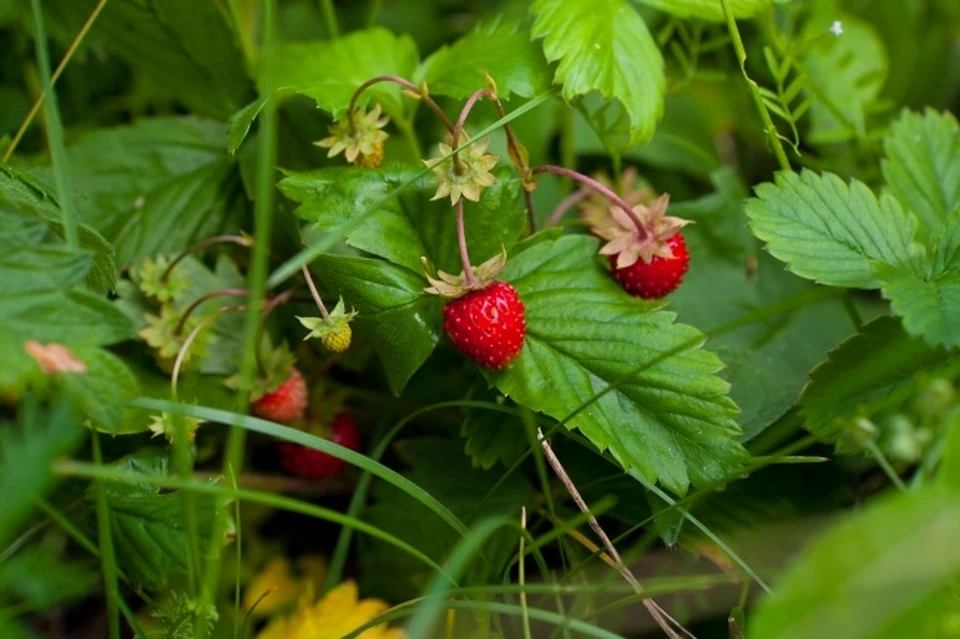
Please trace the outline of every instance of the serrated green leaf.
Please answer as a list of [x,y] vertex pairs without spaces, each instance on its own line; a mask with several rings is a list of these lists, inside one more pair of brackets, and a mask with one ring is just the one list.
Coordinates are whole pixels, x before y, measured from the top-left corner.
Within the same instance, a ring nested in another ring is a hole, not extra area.
[[[467,409],[460,433],[466,440],[463,452],[471,458],[473,467],[488,470],[500,463],[509,468],[525,451],[529,443],[522,423],[518,417],[490,410],[478,409]],[[492,401],[503,396],[490,392],[478,397],[470,397],[475,400]]]
[[650,310],[650,306],[627,296],[596,264],[597,241],[585,236],[567,236],[555,241],[541,241],[512,256],[500,278],[515,285],[526,307],[527,336],[522,352],[508,370],[487,373],[489,381],[514,401],[558,419],[565,419],[586,402],[624,376],[647,363],[648,367],[574,416],[567,425],[578,429],[601,450],[609,450],[624,468],[634,470],[682,495],[691,483],[700,487],[732,478],[740,472],[745,453],[736,440],[741,431],[733,420],[738,408],[727,396],[729,385],[715,375],[723,366],[717,356],[698,348],[704,338],[695,328],[674,323],[674,314]]
[[[671,203],[670,214],[696,221],[682,231],[692,258],[682,286],[669,297],[671,310],[677,311],[679,321],[706,331],[798,296],[815,295],[815,287],[783,269],[781,264],[760,250],[760,244],[748,231],[742,205],[745,189],[734,172],[725,170],[713,174],[716,192],[697,200]],[[743,430],[742,441],[754,437],[785,414],[794,404],[807,380],[807,372],[825,358],[827,351],[852,333],[853,328],[839,300],[828,299],[810,303],[709,339],[705,348],[717,354],[726,366],[720,374],[732,385],[730,396],[742,410],[736,419]],[[746,264],[755,259],[755,267],[749,270]]]
[[604,97],[618,100],[630,117],[628,147],[650,140],[662,112],[666,83],[663,58],[646,25],[633,7],[624,0],[536,0],[531,8],[535,15],[532,27],[533,38],[544,38],[543,45],[545,56],[549,62],[560,61],[553,80],[561,85],[563,98],[568,100],[596,91]]
[[[456,235],[456,213],[447,200],[432,201],[437,186],[425,175],[346,236],[348,244],[366,252],[383,257],[414,272],[422,273],[421,257],[427,257],[432,267],[453,273],[462,272]],[[303,173],[293,173],[280,182],[280,189],[288,197],[302,204],[294,211],[302,218],[316,223],[319,229],[328,230],[356,215],[419,172],[415,167],[397,165],[381,169],[367,169],[360,167],[338,167]],[[485,190],[479,203],[465,203],[465,228],[472,264],[479,264],[514,244],[526,222],[521,183],[507,168],[494,171],[498,182]]]
[[838,525],[814,543],[786,574],[773,594],[760,601],[753,615],[747,636],[789,639],[820,639],[828,627],[830,635],[847,639],[900,639],[904,637],[936,638],[950,636],[946,622],[946,589],[960,573],[960,554],[945,552],[960,535],[960,508],[955,494],[937,490],[925,490],[895,495],[870,507]]
[[906,110],[892,126],[884,141],[885,158],[882,164],[883,175],[889,188],[905,207],[915,212],[926,229],[934,229],[960,206],[960,128],[954,116],[948,112],[941,114],[929,109],[922,114]]
[[[721,22],[725,20],[723,8],[720,0],[635,0],[643,3],[680,18],[693,18]],[[730,10],[735,18],[751,18],[760,11],[768,8],[773,4],[773,0],[728,0]]]
[[[0,241],[9,246],[18,248],[27,244],[38,243],[46,237],[48,229],[61,238],[65,237],[60,210],[51,188],[27,174],[5,165],[0,165],[0,215],[4,218],[4,235],[6,239]],[[80,223],[77,230],[81,247],[89,251],[93,258],[93,268],[88,271],[87,284],[92,291],[102,294],[113,290],[116,285],[116,260],[113,246],[96,231],[85,223]],[[47,228],[42,233],[36,224],[25,218],[33,215],[44,219]],[[12,234],[15,228],[18,233],[25,233],[20,242]]]
[[139,384],[130,368],[117,356],[102,349],[88,347],[75,349],[74,353],[85,365],[87,369],[83,374],[65,375],[63,381],[65,390],[73,395],[83,412],[91,421],[91,425],[98,431],[114,435],[146,431],[147,424],[138,424],[125,419],[125,404],[140,396]]
[[[415,72],[419,59],[416,43],[407,35],[398,36],[381,26],[354,32],[335,40],[325,41],[291,42],[281,45],[275,57],[274,87],[260,87],[262,95],[269,95],[278,89],[291,89],[314,99],[319,107],[338,119],[346,113],[353,93],[366,81],[380,75],[394,75],[410,80]],[[413,103],[410,99],[402,97],[400,86],[386,81],[367,89],[357,102],[361,107],[372,101],[380,102],[385,112],[393,117],[402,117],[406,111],[404,100]]]
[[442,298],[422,292],[427,283],[422,276],[401,267],[379,260],[329,255],[321,255],[313,264],[325,285],[342,296],[348,305],[356,308],[359,314],[354,322],[369,329],[374,337],[376,349],[379,355],[392,390],[398,394],[433,351],[442,333]]
[[787,264],[796,275],[828,285],[871,289],[880,287],[870,268],[873,262],[880,261],[895,264],[907,264],[912,260],[911,246],[917,227],[916,217],[904,210],[896,199],[887,193],[882,193],[879,199],[861,182],[854,180],[848,185],[832,174],[819,175],[805,169],[801,174],[778,172],[774,184],[765,183],[756,187],[756,197],[749,200],[745,210],[751,221],[750,228],[758,238],[766,242],[769,252]]
[[502,99],[507,99],[513,94],[529,98],[546,90],[549,86],[551,78],[549,69],[539,47],[529,39],[531,35],[514,23],[496,21],[491,23],[478,25],[474,30],[451,45],[443,47],[427,58],[416,73],[418,77],[426,80],[431,94],[447,95],[459,99],[467,98],[476,91],[486,86],[486,72],[495,80],[498,94]]
[[799,400],[806,428],[824,441],[835,442],[845,421],[856,414],[858,410],[894,394],[908,386],[919,372],[930,370],[944,364],[951,358],[943,349],[929,347],[922,340],[909,336],[894,317],[881,317],[865,325],[862,332],[850,338],[829,353],[829,358],[810,372],[811,380]]
[[[187,534],[184,522],[183,499],[178,491],[160,493],[156,487],[146,483],[132,484],[110,482],[105,484],[106,499],[110,526],[118,562],[137,587],[152,589],[163,587],[172,575],[185,574],[187,570]],[[224,500],[219,496],[199,494],[194,496],[195,513],[198,536],[202,548],[212,548],[217,513],[224,505]],[[114,465],[126,471],[153,474],[168,474],[170,464],[166,453],[153,449],[147,449],[122,459]],[[94,496],[92,487],[87,490],[86,502],[89,510],[94,509]]]
[[932,344],[941,344],[949,348],[960,344],[960,269],[956,269],[933,276],[927,276],[914,270],[882,264],[876,266],[875,272],[884,297],[889,300],[895,313],[903,318],[903,324],[910,334],[920,336]]
[[[812,143],[835,143],[866,135],[866,108],[878,99],[886,80],[888,71],[887,51],[883,41],[870,23],[841,10],[835,0],[818,0],[801,33],[800,38],[817,42],[804,57],[805,67],[833,108],[828,107],[819,99],[814,100],[811,110],[811,128],[807,137]],[[830,33],[831,24],[839,20],[844,31],[839,37]],[[844,116],[841,120],[837,116],[837,110]]]

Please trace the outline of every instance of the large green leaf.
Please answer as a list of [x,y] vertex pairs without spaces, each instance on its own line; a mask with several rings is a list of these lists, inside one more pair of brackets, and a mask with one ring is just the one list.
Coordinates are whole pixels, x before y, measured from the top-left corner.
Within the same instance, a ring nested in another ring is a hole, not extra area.
[[418,71],[418,77],[426,80],[431,94],[448,95],[455,98],[466,98],[487,84],[485,74],[489,74],[496,82],[498,95],[505,100],[513,94],[529,98],[547,89],[550,83],[550,73],[542,52],[530,39],[529,34],[514,23],[504,23],[499,21],[479,26],[452,45],[441,48],[426,59]]
[[[714,21],[721,21],[725,19],[723,8],[720,0],[635,0],[654,7],[672,15],[682,18],[696,18]],[[728,0],[730,10],[735,18],[750,18],[762,10],[770,7],[774,0]]]
[[[705,486],[735,477],[741,471],[745,453],[736,440],[741,432],[734,420],[738,408],[727,395],[730,386],[715,374],[723,367],[717,356],[698,348],[705,338],[697,329],[674,322],[674,314],[657,310],[626,295],[595,262],[597,241],[585,236],[567,236],[554,241],[538,241],[512,257],[500,278],[515,285],[526,307],[527,337],[521,354],[508,370],[487,373],[490,381],[516,402],[559,419],[565,419],[616,382],[617,387],[574,416],[566,425],[578,429],[601,450],[609,450],[624,468],[638,471],[651,480],[658,480],[676,493],[684,493],[690,484]],[[626,380],[622,378],[642,367],[641,371]]]
[[[221,3],[209,2],[196,3],[191,0],[112,0],[104,6],[91,30],[91,38],[128,63],[155,92],[183,103],[200,114],[224,119],[248,100],[252,87],[243,66],[243,57],[231,28],[228,11]],[[46,14],[61,22],[69,33],[76,34],[97,5],[97,0],[54,0],[46,5]]]
[[225,130],[223,123],[200,119],[164,117],[141,120],[133,125],[93,131],[68,148],[68,155],[79,195],[79,207],[84,218],[115,244],[120,262],[125,265],[160,252],[178,252],[197,239],[221,231],[242,194],[234,163],[224,148]]
[[[371,254],[378,255],[415,272],[422,272],[421,257],[427,257],[434,267],[457,274],[462,271],[457,241],[455,211],[446,200],[431,201],[437,186],[427,177],[421,177],[396,199],[390,201],[346,236],[348,244]],[[298,216],[316,223],[319,229],[328,231],[358,213],[420,172],[414,167],[398,165],[375,170],[358,167],[336,167],[289,175],[279,184],[283,193],[302,205],[295,210]],[[507,168],[495,172],[497,183],[485,190],[478,204],[465,203],[465,226],[472,263],[479,264],[515,242],[526,221],[520,181]]]
[[828,285],[871,289],[880,287],[872,272],[872,262],[877,261],[906,265],[912,258],[911,246],[918,224],[915,216],[904,210],[895,197],[883,192],[879,199],[861,182],[854,180],[848,185],[833,174],[818,175],[806,170],[801,173],[779,172],[774,184],[766,183],[756,186],[756,196],[745,205],[751,228],[755,235],[766,242],[770,252],[789,266],[797,275]]
[[[61,238],[65,236],[61,211],[51,188],[30,176],[9,166],[0,165],[0,206],[5,210],[13,209],[23,214],[35,215],[39,218],[33,222],[21,219],[15,223],[11,221],[4,233],[1,246],[18,248],[26,244],[41,241],[47,234],[48,229]],[[104,293],[113,290],[116,284],[116,260],[113,246],[93,228],[82,222],[78,225],[78,238],[82,247],[91,253],[94,263],[88,273],[86,283],[93,292]]]
[[949,347],[960,345],[960,208],[956,208],[943,224],[934,231],[932,249],[907,265],[876,264],[874,268],[875,274],[881,286],[884,297],[890,300],[894,311],[903,318],[904,325],[911,334],[921,336],[932,344],[942,344]]
[[[135,484],[111,482],[105,485],[110,527],[118,562],[137,587],[156,589],[165,585],[170,576],[187,573],[188,546],[183,497],[179,491],[159,492],[158,488],[146,482]],[[193,497],[195,509],[196,523],[201,548],[211,549],[218,511],[225,505],[224,499],[215,495],[198,494]],[[168,475],[171,469],[167,453],[154,448],[121,459],[116,466],[125,471],[142,473]],[[88,509],[94,509],[95,492],[92,486],[88,489],[86,498]]]
[[[791,299],[805,299],[810,301],[774,315],[763,316],[737,329],[709,339],[705,347],[717,354],[726,365],[721,374],[732,386],[730,396],[742,408],[737,420],[743,430],[742,440],[753,437],[785,414],[794,404],[807,380],[807,372],[825,358],[827,351],[852,333],[854,329],[838,298],[816,301],[816,287],[783,269],[781,264],[760,250],[760,243],[749,234],[742,208],[745,191],[734,172],[725,170],[712,174],[717,192],[699,199],[671,204],[671,214],[696,221],[682,231],[692,258],[682,286],[669,297],[670,308],[678,313],[679,320],[707,331],[731,322],[741,321],[754,313],[765,314],[767,309]],[[756,268],[746,268],[753,259]]]
[[747,636],[765,639],[819,639],[827,635],[849,639],[900,639],[904,637],[937,638],[951,636],[945,615],[948,606],[947,589],[960,573],[960,554],[948,551],[960,536],[960,504],[955,493],[929,489],[895,496],[874,505],[838,525],[813,544],[787,573],[775,591],[760,602],[750,620]]
[[559,61],[554,79],[562,88],[562,96],[568,100],[593,92],[619,101],[629,117],[629,137],[625,146],[633,146],[651,138],[656,123],[663,111],[663,101],[666,88],[663,57],[642,19],[626,0],[536,0],[531,8],[535,15],[532,28],[533,38],[544,38],[543,47],[548,62]]
[[[274,73],[275,87],[261,87],[261,94],[272,95],[277,89],[291,89],[314,99],[320,108],[332,114],[335,119],[339,118],[347,111],[352,95],[366,81],[380,75],[395,75],[409,80],[415,72],[419,59],[416,43],[407,35],[398,36],[380,26],[368,30],[356,31],[333,41],[290,42],[282,45],[277,52]],[[406,111],[400,87],[388,82],[378,84],[365,91],[358,103],[362,106],[373,100],[380,102],[386,112],[394,117],[402,117]]]
[[[883,41],[869,22],[842,11],[834,0],[818,0],[814,5],[814,10],[805,25],[801,37],[816,42],[804,58],[806,70],[817,84],[822,99],[815,100],[810,111],[811,129],[807,136],[812,143],[834,143],[865,136],[867,111],[880,95],[888,73],[887,53]],[[842,36],[835,36],[830,33],[831,26],[839,20],[843,30]],[[828,106],[823,100],[831,101]]]
[[852,337],[830,352],[829,358],[810,373],[811,381],[799,400],[806,428],[823,440],[835,441],[845,421],[859,411],[908,387],[918,373],[930,370],[950,360],[950,354],[939,348],[931,348],[918,338],[910,337],[894,317],[881,317],[864,326],[863,332]]
[[442,298],[422,292],[427,283],[422,276],[404,268],[379,260],[329,255],[322,255],[311,265],[327,287],[343,297],[348,307],[355,307],[359,314],[354,322],[370,331],[392,390],[398,394],[433,351],[442,333]]
[[903,205],[916,213],[925,228],[934,229],[960,206],[960,128],[954,116],[948,112],[940,114],[928,109],[923,115],[906,110],[893,125],[884,141],[886,159],[882,163],[884,177],[892,193],[898,197]]

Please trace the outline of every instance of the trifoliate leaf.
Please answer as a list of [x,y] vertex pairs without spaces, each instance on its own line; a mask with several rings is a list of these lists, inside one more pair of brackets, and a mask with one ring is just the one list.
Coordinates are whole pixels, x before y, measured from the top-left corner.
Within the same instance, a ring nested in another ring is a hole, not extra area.
[[507,99],[513,94],[529,98],[547,89],[550,83],[550,70],[539,47],[529,39],[531,35],[514,23],[496,21],[491,23],[478,25],[474,30],[451,45],[443,47],[426,59],[418,71],[417,76],[427,81],[430,94],[444,95],[464,100],[486,84],[485,72],[496,82],[498,95],[502,99]]
[[[714,21],[721,21],[725,19],[723,6],[719,0],[635,0],[680,18],[696,18]],[[769,8],[774,0],[728,0],[730,10],[735,18],[750,18],[757,14],[760,10]]]
[[619,101],[629,116],[629,138],[625,146],[634,146],[649,139],[662,112],[666,83],[663,57],[644,21],[626,0],[536,0],[531,8],[535,15],[532,27],[533,38],[544,38],[543,47],[546,58],[551,62],[559,61],[553,81],[562,86],[562,96],[567,100],[594,92]]
[[884,141],[885,159],[882,163],[883,174],[889,188],[905,207],[916,213],[925,229],[934,229],[960,206],[960,128],[954,116],[948,112],[941,114],[929,109],[922,114],[906,110],[892,126]]
[[756,197],[748,201],[745,210],[751,221],[749,226],[756,236],[767,243],[768,250],[798,275],[828,285],[871,289],[880,287],[870,266],[876,261],[898,264],[907,264],[914,258],[911,246],[918,224],[915,216],[905,210],[893,196],[883,192],[878,199],[866,185],[856,180],[847,185],[838,177],[829,173],[821,176],[806,170],[799,174],[784,172],[778,173],[773,184],[765,183],[756,187]]
[[[723,365],[715,355],[698,348],[706,338],[694,328],[674,322],[674,313],[650,310],[651,306],[629,297],[594,262],[598,242],[586,236],[567,236],[555,241],[539,241],[512,256],[500,278],[514,285],[526,307],[527,336],[522,352],[509,370],[487,373],[489,381],[514,401],[562,421],[616,383],[617,387],[574,415],[567,425],[580,430],[598,449],[609,450],[624,468],[637,471],[677,493],[684,493],[690,484],[703,486],[737,477],[746,454],[736,440],[741,432],[734,420],[738,408],[727,396],[730,386],[716,375]],[[627,375],[642,368],[627,380]]]
[[928,347],[922,340],[909,336],[894,317],[881,317],[865,325],[862,332],[845,341],[829,353],[829,358],[810,372],[811,380],[799,400],[806,428],[824,441],[835,442],[845,424],[861,410],[867,410],[874,404],[891,397],[909,386],[920,371],[928,371],[946,363],[950,356],[944,349]]

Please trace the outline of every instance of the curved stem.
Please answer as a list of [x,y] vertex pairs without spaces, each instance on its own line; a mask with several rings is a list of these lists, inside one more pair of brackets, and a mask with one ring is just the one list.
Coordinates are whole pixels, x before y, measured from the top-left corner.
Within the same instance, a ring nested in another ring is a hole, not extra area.
[[302,272],[312,296],[324,320],[329,320],[329,314],[320,296],[310,273],[306,265],[301,267]]
[[351,98],[350,104],[348,108],[348,120],[350,125],[351,131],[355,130],[354,114],[356,109],[357,102],[361,94],[369,87],[382,82],[393,82],[416,94],[438,117],[443,123],[447,130],[453,132],[453,126],[443,111],[435,101],[427,95],[424,94],[420,87],[405,79],[394,75],[381,75],[373,78],[365,82],[356,90]]
[[172,371],[171,380],[171,387],[174,400],[177,398],[177,385],[180,371],[188,350],[202,330],[206,328],[217,320],[220,316],[229,312],[242,310],[246,309],[246,305],[236,305],[238,306],[225,307],[221,308],[214,314],[204,319],[190,332],[177,354]]
[[556,225],[562,218],[568,210],[587,197],[591,194],[591,190],[587,188],[582,188],[567,195],[557,206],[550,215],[545,223],[545,227],[549,228]]
[[234,243],[242,246],[249,247],[253,245],[252,239],[246,236],[226,234],[211,237],[201,240],[188,247],[177,256],[168,266],[160,278],[161,283],[166,281],[175,266],[186,257],[190,254],[216,244],[221,243]]
[[[511,158],[515,164],[520,174],[525,187],[528,177],[529,167],[525,162],[525,158],[509,124],[505,124],[504,129]],[[531,193],[528,189],[524,188],[529,222],[534,233],[537,229],[537,224],[535,211]],[[490,98],[493,102],[496,108],[498,115],[501,119],[506,117],[506,113],[501,102],[496,94],[491,94]]]
[[260,346],[260,336],[266,320],[276,307],[290,300],[297,291],[299,287],[293,287],[267,300],[265,304],[257,326],[254,351],[255,359],[258,370],[261,375],[265,375],[266,371],[262,360],[262,356]]
[[451,135],[451,143],[454,150],[452,158],[455,170],[458,175],[463,173],[463,167],[459,158],[459,145],[461,136],[465,122],[470,112],[477,102],[489,93],[489,89],[480,89],[470,96],[460,113]]
[[628,203],[613,191],[601,183],[578,172],[573,170],[551,165],[542,165],[531,169],[531,174],[551,173],[571,178],[600,193],[622,209],[634,223],[640,234],[640,240],[647,240],[650,236],[650,232],[642,223]]
[[234,288],[236,289],[223,289],[206,293],[195,300],[183,313],[175,329],[174,334],[179,335],[182,331],[190,315],[201,305],[208,300],[220,297],[233,297],[249,295],[250,291],[247,289]]
[[460,254],[467,285],[473,287],[479,284],[473,272],[468,252],[465,233],[463,200],[461,197],[456,204],[456,210],[457,232]]

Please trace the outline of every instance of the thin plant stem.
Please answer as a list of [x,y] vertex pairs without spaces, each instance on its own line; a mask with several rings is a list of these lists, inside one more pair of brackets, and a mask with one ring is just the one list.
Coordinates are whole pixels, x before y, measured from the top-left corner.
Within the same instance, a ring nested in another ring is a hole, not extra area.
[[187,320],[197,308],[205,302],[220,297],[236,297],[249,295],[249,289],[232,288],[208,292],[195,300],[183,313],[174,331],[174,335],[180,335],[185,327]]
[[453,133],[453,126],[449,119],[443,111],[435,101],[423,92],[421,88],[406,79],[393,75],[383,75],[372,78],[360,85],[351,98],[350,104],[348,108],[348,118],[352,131],[354,128],[354,115],[359,97],[369,87],[382,82],[393,82],[403,87],[418,96],[439,118],[449,132]]
[[[525,590],[521,590],[520,595],[520,603],[522,614],[523,633],[524,639],[531,639],[530,621],[528,608],[527,595]],[[525,577],[525,559],[524,555],[525,537],[522,533],[519,540],[519,560],[518,564],[519,582],[522,588],[526,584]],[[521,510],[521,527],[525,532],[527,525],[527,517],[526,508],[524,505]]]
[[876,443],[872,441],[867,441],[866,447],[888,478],[900,492],[907,492],[907,487],[882,451],[879,448]]
[[190,254],[216,244],[221,243],[232,243],[247,247],[253,246],[253,242],[250,237],[238,235],[226,234],[211,237],[200,240],[188,247],[175,257],[168,265],[166,269],[159,279],[161,283],[165,282],[176,265]]
[[[240,387],[236,395],[236,405],[239,412],[248,412],[249,398],[259,350],[257,342],[262,309],[264,305],[275,194],[274,187],[278,135],[276,117],[276,101],[268,99],[262,111],[256,162],[256,197],[254,209],[254,244],[248,277],[249,299],[243,336],[244,347],[240,367]],[[269,57],[261,66],[261,82],[263,86],[274,88],[276,46],[276,0],[262,0],[261,56]],[[229,510],[218,513],[211,539],[212,547],[201,593],[201,605],[212,605],[220,576],[221,556],[218,541],[228,526]],[[223,466],[225,472],[242,473],[245,452],[246,430],[233,424],[229,429]],[[206,636],[206,627],[201,629],[200,639]]]
[[728,28],[743,76],[744,77],[762,120],[766,134],[772,145],[775,156],[781,169],[789,172],[792,168],[769,112],[764,103],[757,83],[748,76],[745,63],[747,56],[737,25],[729,4],[729,0],[720,0]]
[[[104,481],[96,478],[93,482],[96,506],[96,514],[100,551],[100,555],[106,598],[109,635],[110,639],[120,639],[119,616],[118,602],[120,597],[117,581],[117,568]],[[91,430],[91,441],[94,465],[103,467],[103,459],[98,434],[95,430]]]
[[650,238],[651,233],[642,223],[628,203],[613,191],[601,183],[574,170],[552,165],[543,165],[532,168],[532,174],[551,173],[571,178],[600,193],[624,211],[639,230],[641,242]]
[[171,379],[171,386],[173,398],[177,398],[177,387],[179,376],[183,363],[190,348],[200,332],[216,321],[222,315],[228,312],[243,310],[247,306],[240,305],[238,306],[224,307],[220,309],[214,314],[205,318],[190,332],[178,351],[172,370]]
[[44,102],[48,92],[57,81],[106,4],[108,0],[100,0],[91,13],[73,41],[50,78],[49,85],[44,87],[16,132],[10,144],[7,148],[0,163],[7,163]]
[[302,266],[302,272],[314,301],[319,309],[324,320],[329,320],[329,314],[320,296],[310,273],[306,265]]
[[373,27],[378,21],[381,10],[382,10],[383,0],[372,0],[370,10],[367,18],[366,25],[367,28]]
[[551,213],[546,222],[544,227],[549,228],[559,223],[568,210],[590,195],[591,190],[584,188],[572,192],[563,199]]
[[455,206],[456,208],[456,216],[457,232],[460,255],[463,267],[467,285],[473,287],[478,285],[478,281],[471,266],[468,251],[465,232],[463,198],[459,198]]
[[[643,592],[643,588],[626,565],[595,517],[590,513],[589,508],[557,457],[548,441],[544,436],[542,430],[538,427],[538,437],[541,447],[548,462],[562,482],[578,507],[587,516],[590,527],[600,539],[607,553],[616,564],[617,569],[625,580],[632,586],[635,592],[639,594]],[[644,598],[643,603],[662,630],[672,639],[680,639],[680,635],[675,632],[671,627],[663,612],[651,598]]]
[[856,331],[859,332],[862,330],[863,322],[862,316],[857,308],[853,297],[853,293],[848,289],[847,293],[841,297],[841,301],[844,307],[844,309],[851,321]]
[[456,173],[459,175],[463,173],[464,168],[459,158],[459,145],[464,125],[468,116],[472,109],[479,100],[488,95],[489,89],[482,89],[473,93],[464,105],[460,113],[456,122],[451,136],[452,140],[453,154],[452,158]]
[[324,23],[327,32],[330,39],[335,39],[339,38],[340,33],[338,21],[332,0],[320,0],[321,7],[323,15]]
[[[530,175],[529,167],[526,163],[526,155],[522,150],[509,124],[505,124],[504,129],[511,158],[521,176],[524,188],[525,201],[527,208],[529,225],[534,233],[537,229],[537,221],[531,189],[526,188]],[[500,118],[506,118],[506,113],[499,98],[494,92],[488,95],[493,102]]]
[[34,23],[37,60],[42,82],[43,90],[41,96],[46,95],[44,105],[47,128],[47,134],[53,165],[54,179],[60,207],[65,239],[68,245],[74,248],[79,247],[79,239],[77,227],[76,215],[71,197],[72,190],[66,152],[63,139],[63,132],[56,94],[52,86],[48,45],[40,0],[31,0]]

